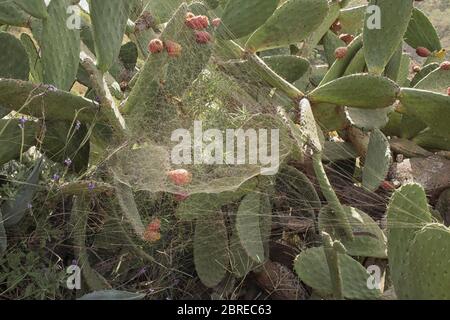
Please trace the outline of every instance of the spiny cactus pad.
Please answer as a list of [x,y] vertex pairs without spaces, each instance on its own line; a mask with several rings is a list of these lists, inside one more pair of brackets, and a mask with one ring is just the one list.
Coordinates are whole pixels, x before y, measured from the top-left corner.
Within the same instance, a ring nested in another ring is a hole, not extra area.
[[10,34],[5,32],[0,32],[0,78],[10,78],[15,79],[28,80],[30,69],[29,61],[28,57],[27,52],[21,42],[17,38]]
[[366,158],[363,170],[362,182],[364,187],[371,191],[376,191],[387,176],[392,161],[392,157],[390,149],[389,142],[383,133],[379,129],[375,129],[371,134]]
[[197,273],[200,279],[206,286],[211,287],[218,285],[225,275],[229,264],[229,252],[227,231],[224,222],[222,212],[213,212],[201,219],[197,220],[195,229],[194,242],[194,262]]
[[[332,287],[330,275],[325,254],[323,247],[317,247],[308,249],[297,256],[294,263],[294,267],[301,280],[314,289],[321,295],[327,296],[332,294]],[[367,284],[369,278],[369,274],[365,268],[358,262],[346,254],[338,254],[339,268],[341,272],[342,281],[343,297],[350,299],[377,299],[380,295],[380,290],[376,289],[369,289]]]

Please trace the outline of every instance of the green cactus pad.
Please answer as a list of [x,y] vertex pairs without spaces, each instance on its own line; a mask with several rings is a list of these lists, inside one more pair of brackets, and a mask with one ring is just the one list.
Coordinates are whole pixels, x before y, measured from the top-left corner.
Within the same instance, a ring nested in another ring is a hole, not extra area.
[[322,43],[324,48],[326,60],[331,67],[336,60],[335,51],[338,47],[344,47],[346,46],[345,42],[340,39],[339,38],[335,33],[329,30],[324,36],[322,39]]
[[184,221],[193,221],[196,219],[203,219],[203,217],[208,216],[211,212],[220,211],[220,205],[217,200],[218,200],[218,196],[215,194],[203,194],[193,194],[187,199],[181,202],[176,211],[177,217]]
[[23,148],[21,144],[22,134],[22,130],[19,126],[19,121],[14,119],[15,120],[8,120],[4,119],[0,121],[0,138],[2,143],[2,147],[0,149],[0,166],[14,159],[19,159],[21,149],[24,153],[26,151],[35,144],[35,136],[37,132],[38,127],[36,123],[30,121],[25,124],[23,132],[24,136],[24,143]]
[[259,193],[255,192],[247,195],[242,201],[239,207],[236,217],[236,229],[240,240],[243,247],[251,259],[258,263],[264,262],[264,247],[261,235],[260,220],[261,197]]
[[403,299],[426,300],[450,300],[450,275],[448,268],[450,257],[450,230],[443,225],[434,223],[427,225],[417,233],[410,247],[407,264],[412,282],[409,286],[410,290],[406,292],[402,290],[398,291],[398,282],[396,289],[398,298]]
[[216,32],[224,39],[238,39],[250,34],[267,21],[267,20],[273,13],[277,7],[279,0],[229,0],[226,5],[222,17],[221,16],[222,22]]
[[444,137],[440,136],[431,130],[429,129],[425,129],[425,130],[421,132],[412,139],[412,140],[420,146],[424,148],[440,150],[445,150],[450,151],[450,138],[448,137]]
[[[332,65],[322,80],[319,85],[321,86],[338,78],[342,76],[354,57],[357,53],[362,47],[362,36],[357,36],[348,46],[348,50],[346,55],[344,58],[336,60]],[[331,54],[334,56],[334,50]]]
[[383,108],[390,106],[396,101],[399,90],[399,88],[394,82],[387,78],[365,74],[356,74],[340,78],[320,86],[308,95],[313,103],[319,103],[324,102],[351,107],[372,109]]
[[361,5],[363,6],[349,7],[351,8],[342,9],[340,13],[339,20],[342,27],[341,32],[349,34],[359,34],[362,32],[364,25],[364,17],[367,9],[367,5]]
[[450,70],[445,70],[438,68],[427,75],[415,85],[415,89],[427,90],[443,94],[447,94],[447,90],[450,84]]
[[450,119],[450,96],[423,90],[406,88],[402,88],[399,98],[408,115],[410,115],[424,122],[434,131],[438,134],[445,137],[450,137],[450,130],[448,124],[448,119]]
[[306,57],[310,56],[314,48],[318,45],[320,41],[329,31],[330,27],[338,18],[340,14],[340,5],[339,1],[334,1],[329,4],[329,10],[327,15],[320,25],[304,42],[302,49],[302,56]]
[[141,300],[145,298],[146,294],[115,290],[104,290],[100,291],[95,291],[88,294],[86,294],[76,300],[96,300],[94,301],[103,300],[111,300],[115,301],[122,300]]
[[324,132],[337,131],[346,128],[349,124],[343,107],[334,104],[326,103],[319,103],[314,105],[313,110],[314,117],[317,119],[317,122]]
[[347,142],[342,142],[326,141],[323,156],[323,160],[326,161],[332,162],[351,159],[356,159],[358,156],[356,151],[352,144]]
[[27,52],[21,42],[17,38],[10,34],[5,32],[0,32],[0,78],[8,78],[15,79],[28,80],[30,69],[29,61],[28,57]]
[[239,238],[237,231],[235,230],[231,236],[229,245],[230,265],[232,272],[239,278],[243,278],[256,267],[259,265],[253,260],[249,257],[246,251],[243,247]]
[[303,40],[319,27],[328,14],[328,4],[326,0],[288,0],[282,4],[266,22],[258,29],[254,32],[245,45],[246,49],[252,52],[259,51],[265,49],[280,47],[299,42]]
[[377,109],[368,109],[350,108],[346,108],[346,114],[347,118],[352,125],[365,131],[372,130],[376,128],[382,128],[388,123],[389,119],[389,115],[393,110],[392,106],[387,108]]
[[[196,40],[195,32],[183,24],[178,31],[175,39],[170,39],[176,41],[183,47],[183,51],[180,57],[170,60],[167,67],[165,82],[165,89],[168,95],[181,96],[184,92],[197,78],[206,66],[211,56],[212,48],[212,43],[202,44],[197,43]],[[194,1],[187,10],[196,15],[207,15],[207,7],[200,3]],[[213,32],[212,28],[210,26],[204,30],[212,34]]]
[[394,81],[396,81],[397,80],[401,65],[403,53],[403,44],[399,45],[397,49],[391,58],[386,66],[384,74],[385,76]]
[[90,145],[88,137],[88,127],[84,124],[80,124],[79,128],[75,128],[76,124],[68,121],[45,121],[45,135],[43,141],[42,150],[48,158],[55,162],[64,163],[64,160],[68,158],[72,160],[72,164],[69,169],[74,172],[80,173],[86,170],[88,166],[90,150]]
[[[367,12],[365,20],[364,33],[363,31],[365,56],[370,73],[381,75],[389,61],[394,54],[400,44],[407,29],[412,14],[413,6],[413,0],[371,0],[368,6],[377,6],[380,10],[380,14],[377,18],[373,12]],[[380,28],[371,28],[370,20],[375,17],[377,19],[381,19],[380,24]]]
[[227,230],[221,212],[216,212],[197,220],[195,229],[194,242],[194,261],[196,270],[199,277],[203,284],[208,287],[214,287],[218,285],[225,276],[228,268],[229,260],[229,254]]
[[27,52],[29,60],[30,72],[31,77],[35,83],[42,83],[43,72],[42,65],[38,50],[35,45],[31,37],[27,33],[22,33],[20,39],[24,47]]
[[138,237],[142,238],[145,232],[145,227],[142,221],[134,196],[132,189],[128,186],[117,181],[116,186],[116,195],[122,212],[130,224],[133,230]]
[[177,9],[183,2],[183,0],[143,0],[144,6],[144,10],[150,12],[154,17],[158,23],[162,23],[166,22],[171,19],[172,16]]
[[355,55],[347,67],[343,75],[344,76],[360,73],[364,72],[366,65],[366,63],[364,55],[364,50],[360,49]]
[[443,48],[436,30],[433,25],[430,21],[428,17],[418,8],[414,8],[412,14],[405,36],[405,42],[413,48],[422,47],[428,48],[431,51],[437,51]]
[[109,70],[119,55],[120,50],[122,43],[126,25],[131,8],[129,0],[110,0],[105,2],[104,0],[90,0],[90,14],[92,22],[92,28],[95,46],[95,50],[97,59],[97,66],[103,73]]
[[408,79],[410,72],[411,58],[408,53],[403,53],[401,58],[400,67],[398,71],[396,80],[395,80],[399,86],[409,87],[410,86],[410,80]]
[[409,184],[403,186],[394,193],[390,201],[387,212],[387,220],[388,254],[391,273],[393,282],[397,295],[401,297],[407,296],[413,281],[407,277],[411,276],[413,280],[417,275],[410,275],[408,261],[408,254],[412,242],[415,236],[420,229],[432,221],[432,217],[429,211],[426,195],[424,190],[419,184]]
[[1,207],[1,211],[3,215],[3,220],[6,227],[14,226],[20,222],[28,211],[29,210],[28,205],[32,202],[35,195],[39,188],[39,178],[43,165],[43,158],[39,158],[41,159],[37,160],[32,170],[30,170],[29,174],[26,180],[23,184],[19,185],[18,190],[14,197],[4,202]]
[[415,87],[417,83],[418,83],[429,74],[433,71],[439,68],[439,63],[431,63],[421,68],[422,69],[418,72],[417,72],[411,81],[410,85],[411,87]]
[[312,149],[317,152],[321,152],[323,149],[324,140],[325,140],[323,133],[317,123],[314,117],[311,106],[309,100],[305,98],[300,101],[299,105],[300,109],[300,130],[305,140]]
[[15,3],[10,0],[0,0],[0,24],[3,24],[23,27],[28,24],[29,16],[18,7]]
[[282,77],[287,81],[292,83],[300,78],[309,70],[310,66],[309,61],[303,58],[297,56],[287,55],[276,55],[262,58],[262,59],[268,66]]
[[389,142],[382,132],[379,129],[375,129],[371,134],[367,153],[362,175],[362,181],[363,187],[373,192],[378,189],[381,184],[386,178],[392,161],[392,157],[390,149]]
[[44,19],[48,17],[47,8],[45,3],[44,0],[13,0],[16,4],[26,12],[33,16],[37,18]]
[[328,205],[320,210],[319,221],[319,229],[328,233],[334,239],[340,240],[347,250],[347,254],[354,256],[358,256],[382,258],[387,258],[387,239],[383,232],[374,220],[370,216],[358,209],[346,206],[343,207],[347,215],[354,234],[354,240],[350,241],[344,237],[341,237],[340,230],[335,227],[339,225],[339,222]]
[[69,91],[75,80],[79,64],[80,42],[80,35],[79,30],[72,30],[67,27],[67,7],[71,5],[71,0],[51,1],[48,8],[49,18],[43,21],[43,26],[41,44],[42,55],[43,75],[44,82],[55,86],[59,89]]
[[[330,274],[325,254],[323,247],[309,248],[296,257],[294,264],[295,270],[301,280],[322,295],[332,295],[332,287]],[[339,267],[341,274],[343,296],[348,299],[375,299],[380,297],[381,293],[379,289],[369,289],[367,284],[370,276],[366,269],[358,262],[346,254],[338,254]]]
[[[95,120],[100,121],[106,121],[107,117],[102,113],[109,110],[100,110],[97,103],[79,96],[73,95],[67,92],[59,90],[54,91],[51,87],[43,85],[37,85],[20,80],[0,79],[0,105],[5,109],[17,111],[40,118],[44,116],[43,111],[45,114],[45,118],[52,120],[62,120],[73,121],[77,115],[78,120],[90,123]],[[23,106],[30,94],[33,96],[29,103]],[[42,109],[43,105],[46,108]]]

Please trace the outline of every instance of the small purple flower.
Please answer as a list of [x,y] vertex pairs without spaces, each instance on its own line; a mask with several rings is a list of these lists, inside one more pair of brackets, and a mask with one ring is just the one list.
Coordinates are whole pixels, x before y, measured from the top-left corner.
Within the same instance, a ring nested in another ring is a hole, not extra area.
[[66,158],[68,159],[64,160],[64,164],[68,167],[70,167],[72,163],[72,160],[70,158]]
[[95,101],[100,104],[100,101],[101,103],[100,97],[97,96],[94,98],[94,102]]
[[88,185],[88,190],[92,192],[95,188],[95,183],[94,182],[90,182]]
[[24,128],[25,124],[27,121],[27,120],[23,115],[19,120],[19,126],[22,130]]
[[56,173],[55,173],[52,178],[52,179],[54,182],[58,182],[60,179],[60,175]]
[[144,267],[140,269],[137,274],[136,277],[139,277],[146,273],[147,269],[148,268]]
[[71,264],[74,266],[77,266],[78,265],[78,261],[74,259],[74,261],[73,259]]
[[27,208],[31,210],[33,206],[31,205],[33,204],[29,203],[27,204]]
[[78,120],[77,119],[75,126],[75,130],[78,131],[81,127],[81,122]]

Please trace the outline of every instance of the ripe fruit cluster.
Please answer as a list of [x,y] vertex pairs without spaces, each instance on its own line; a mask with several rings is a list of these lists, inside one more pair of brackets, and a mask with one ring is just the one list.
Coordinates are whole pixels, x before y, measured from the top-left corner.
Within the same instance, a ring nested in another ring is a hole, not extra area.
[[161,53],[164,49],[165,48],[167,52],[170,57],[177,57],[181,54],[182,50],[182,46],[179,44],[173,41],[166,41],[166,43],[164,43],[159,39],[152,39],[149,44],[148,49],[150,53],[154,54]]
[[173,183],[178,186],[184,186],[188,184],[192,181],[192,174],[186,170],[184,169],[176,169],[178,170],[173,170],[169,172],[168,173],[168,177],[171,181]]
[[[195,15],[191,12],[190,12],[188,13],[187,13],[185,22],[188,27],[194,30],[195,30],[195,38],[197,43],[200,44],[206,44],[210,42],[211,40],[211,36],[209,32],[204,30],[209,27],[210,23],[208,17],[203,15]],[[213,22],[215,24],[217,24],[216,18]]]
[[160,219],[156,218],[151,221],[147,227],[144,233],[143,238],[145,241],[152,243],[157,241],[161,239],[160,229],[161,225],[161,223]]

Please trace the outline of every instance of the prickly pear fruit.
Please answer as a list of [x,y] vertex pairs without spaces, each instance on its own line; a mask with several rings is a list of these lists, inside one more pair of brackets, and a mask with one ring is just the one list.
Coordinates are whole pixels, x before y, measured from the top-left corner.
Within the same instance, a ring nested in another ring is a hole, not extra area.
[[450,96],[450,87],[448,87],[447,90],[447,95]]
[[450,70],[450,61],[445,61],[440,64],[440,69],[443,70]]
[[200,44],[205,44],[211,41],[211,35],[206,31],[196,31],[195,35],[196,37],[196,42]]
[[186,193],[179,193],[175,195],[175,200],[179,202],[181,202],[189,198],[189,195]]
[[166,41],[166,45],[165,43],[167,54],[171,57],[177,57],[181,55],[182,50],[182,46],[179,44],[173,41]]
[[173,170],[168,173],[169,178],[175,185],[182,186],[189,184],[192,180],[192,174],[186,170],[182,169],[176,169],[178,170]]
[[222,22],[220,18],[216,18],[212,20],[212,25],[217,28],[221,23]]
[[347,47],[338,47],[335,51],[335,55],[336,59],[342,59],[347,55],[348,49]]
[[413,69],[413,72],[417,73],[421,71],[421,67],[417,65],[414,65],[412,71]]
[[430,50],[424,47],[417,47],[416,50],[417,55],[419,55],[421,57],[427,57],[431,55],[431,54]]
[[159,39],[152,39],[149,44],[148,49],[153,54],[162,52],[164,48],[164,46],[163,42]]
[[349,44],[354,40],[354,36],[350,34],[343,34],[339,36],[339,39],[343,41],[348,45]]
[[330,29],[335,33],[338,33],[342,28],[341,22],[338,20],[336,20],[332,25]]
[[190,28],[196,30],[201,30],[206,29],[209,25],[209,20],[207,16],[202,15],[196,16],[192,16],[188,13],[187,17],[186,18],[186,25]]
[[156,218],[151,221],[147,227],[146,231],[144,232],[143,239],[148,242],[155,242],[161,239],[160,229],[161,225],[161,223],[160,219]]

